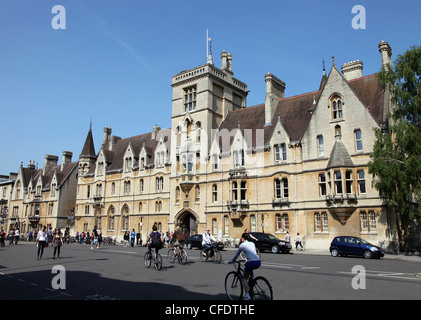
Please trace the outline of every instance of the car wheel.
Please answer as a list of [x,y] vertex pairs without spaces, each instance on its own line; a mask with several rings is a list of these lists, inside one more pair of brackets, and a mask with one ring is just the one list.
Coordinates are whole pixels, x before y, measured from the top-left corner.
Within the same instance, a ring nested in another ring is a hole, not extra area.
[[187,243],[186,247],[187,247],[188,250],[191,250],[192,248],[192,244],[191,243]]
[[334,257],[338,257],[339,255],[339,251],[336,249],[332,249],[331,251],[331,255]]
[[279,252],[279,247],[277,245],[273,245],[271,248],[272,253],[276,254],[277,253]]
[[373,258],[372,257],[372,252],[369,250],[365,250],[363,253],[364,258],[369,259]]

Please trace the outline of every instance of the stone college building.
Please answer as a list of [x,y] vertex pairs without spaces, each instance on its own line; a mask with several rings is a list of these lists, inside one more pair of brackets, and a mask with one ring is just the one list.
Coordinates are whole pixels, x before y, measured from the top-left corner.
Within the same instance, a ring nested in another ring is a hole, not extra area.
[[[266,97],[262,104],[247,107],[248,85],[234,77],[231,55],[223,50],[221,54],[221,68],[215,66],[210,52],[206,64],[172,76],[172,105],[171,128],[162,129],[156,126],[137,136],[122,138],[112,134],[112,129],[105,126],[102,146],[96,151],[90,129],[78,160],[77,187],[74,208],[74,219],[70,220],[71,234],[100,227],[104,236],[110,236],[122,240],[125,231],[141,232],[144,241],[155,223],[162,232],[173,231],[178,224],[187,235],[202,233],[209,227],[214,236],[221,238],[238,238],[245,230],[270,232],[283,240],[289,231],[292,239],[300,232],[305,247],[326,249],[335,235],[356,235],[387,248],[395,241],[396,219],[393,212],[387,209],[377,191],[371,186],[372,177],[368,172],[368,164],[375,140],[373,128],[387,128],[387,115],[391,108],[388,92],[383,91],[376,74],[363,76],[363,63],[357,59],[338,68],[333,57],[330,72],[323,71],[320,83],[315,84],[315,91],[291,97],[285,97],[286,84],[270,72],[265,75]],[[391,47],[383,40],[379,45],[379,65],[391,63]],[[31,187],[36,193],[37,181],[33,180]],[[61,177],[57,176],[48,179],[52,183]]]

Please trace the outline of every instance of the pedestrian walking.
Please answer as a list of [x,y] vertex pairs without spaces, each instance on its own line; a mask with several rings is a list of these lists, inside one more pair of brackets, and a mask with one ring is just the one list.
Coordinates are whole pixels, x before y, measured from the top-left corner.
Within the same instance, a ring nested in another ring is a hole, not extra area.
[[98,236],[97,250],[98,249],[99,249],[101,245],[103,240],[102,235],[102,230],[100,229],[97,230]]
[[135,236],[136,236],[135,230],[134,228],[130,234],[131,247],[134,247]]
[[129,239],[129,235],[128,231],[125,231],[123,238],[124,242],[124,247],[127,247],[128,245]]
[[15,231],[14,229],[10,229],[9,234],[9,245],[13,245],[13,242]]
[[54,250],[53,255],[53,259],[55,259],[56,257],[56,252],[57,254],[57,258],[61,258],[60,257],[60,251],[62,244],[63,246],[63,241],[60,229],[56,229],[53,235],[52,242],[52,243]]
[[304,249],[302,245],[301,238],[299,233],[297,233],[297,236],[295,242],[296,246],[296,250],[298,250],[298,245],[302,246],[301,247],[301,251],[305,250]]
[[94,228],[92,232],[92,236],[91,249],[93,249],[94,244],[97,248],[98,242],[98,237],[97,226],[94,226]]
[[5,242],[6,234],[3,229],[2,229],[0,233],[0,243],[1,247],[5,247]]
[[291,240],[291,238],[288,230],[286,233],[285,241],[288,242],[292,241]]
[[20,237],[20,231],[18,227],[15,232],[14,237],[15,245],[17,245]]
[[44,248],[46,244],[47,235],[46,234],[46,228],[45,226],[42,230],[40,229],[37,235],[36,242],[36,244],[38,248],[37,256],[37,260],[38,260],[42,259],[43,251],[44,253]]

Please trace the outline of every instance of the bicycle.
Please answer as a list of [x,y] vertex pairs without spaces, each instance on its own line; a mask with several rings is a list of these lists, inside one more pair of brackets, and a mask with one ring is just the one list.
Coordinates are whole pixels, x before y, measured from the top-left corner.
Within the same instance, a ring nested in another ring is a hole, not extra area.
[[162,267],[162,258],[160,254],[159,253],[157,254],[155,250],[151,250],[152,254],[148,251],[145,254],[144,259],[144,263],[147,268],[149,268],[153,261],[154,267],[155,269],[159,271]]
[[221,254],[217,248],[217,244],[218,243],[214,242],[211,244],[211,248],[209,249],[207,254],[205,256],[205,248],[202,249],[200,253],[200,258],[202,262],[206,262],[208,259],[209,258],[213,258],[215,263],[221,263],[222,259],[222,255]]
[[174,259],[177,258],[179,264],[184,265],[187,263],[187,254],[184,249],[179,247],[178,250],[179,251],[176,255],[175,252],[175,247],[173,247],[168,250],[167,258],[168,257],[168,262],[172,263],[176,260]]
[[[230,300],[239,300],[243,298],[244,291],[243,276],[244,269],[241,267],[241,263],[246,260],[239,260],[234,262],[234,264],[238,264],[237,270],[229,272],[226,276],[225,281],[225,291],[227,295]],[[273,294],[272,287],[267,279],[261,276],[255,278],[253,272],[250,275],[248,282],[249,288],[249,295],[252,300],[273,300]]]

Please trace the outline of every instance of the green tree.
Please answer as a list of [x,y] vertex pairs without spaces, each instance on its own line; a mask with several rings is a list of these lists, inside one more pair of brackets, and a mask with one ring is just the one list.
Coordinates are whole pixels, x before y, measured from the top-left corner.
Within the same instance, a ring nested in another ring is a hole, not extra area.
[[385,90],[389,90],[393,107],[390,115],[391,123],[389,130],[375,129],[376,139],[373,152],[368,166],[370,172],[373,176],[373,185],[379,192],[381,196],[389,206],[394,208],[398,214],[401,222],[421,217],[421,208],[419,204],[421,197],[421,47],[414,46],[396,59],[393,65],[383,66],[379,74],[379,78]]

